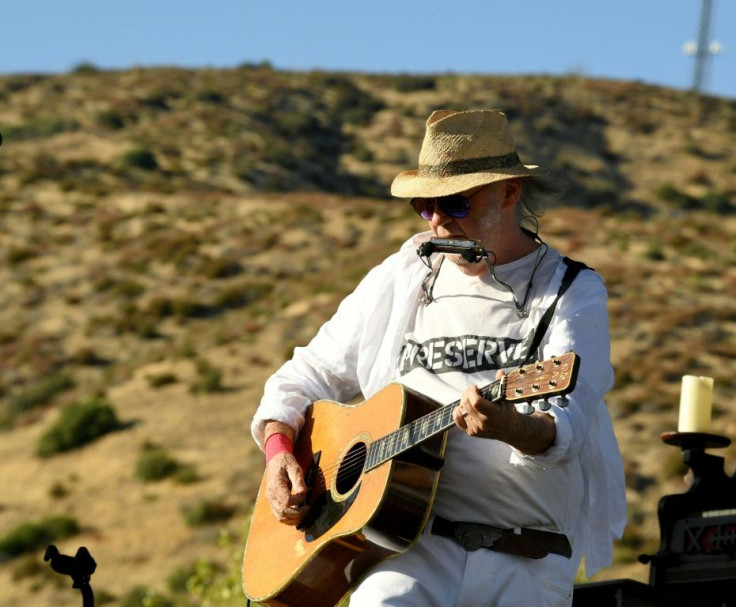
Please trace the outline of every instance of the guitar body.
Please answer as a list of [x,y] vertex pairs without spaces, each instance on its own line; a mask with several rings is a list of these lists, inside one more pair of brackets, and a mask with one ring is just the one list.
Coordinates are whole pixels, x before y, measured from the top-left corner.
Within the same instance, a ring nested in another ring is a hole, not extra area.
[[[243,560],[243,589],[250,599],[269,606],[326,607],[338,604],[374,564],[406,550],[415,542],[427,522],[435,494],[446,445],[447,430],[454,426],[453,411],[459,402],[442,405],[395,382],[359,405],[346,405],[327,400],[317,401],[310,407],[293,452],[305,473],[310,511],[297,528],[277,522],[265,497],[265,474],[256,500]],[[546,398],[561,396],[560,407],[566,406],[566,395],[574,389],[580,360],[572,351],[561,356],[520,367],[480,390],[483,397],[493,402],[526,403],[525,413],[535,410],[529,403],[544,399],[538,407],[544,411],[551,406]]]
[[359,405],[346,405],[327,400],[317,401],[309,409],[294,452],[312,487],[306,500],[312,508],[301,529],[276,521],[265,497],[265,474],[256,500],[243,560],[243,589],[251,600],[272,606],[324,607],[338,604],[367,570],[380,561],[404,551],[414,543],[426,524],[435,493],[446,442],[446,432],[436,435],[371,469],[364,469],[367,445],[438,408],[437,403],[395,382]]

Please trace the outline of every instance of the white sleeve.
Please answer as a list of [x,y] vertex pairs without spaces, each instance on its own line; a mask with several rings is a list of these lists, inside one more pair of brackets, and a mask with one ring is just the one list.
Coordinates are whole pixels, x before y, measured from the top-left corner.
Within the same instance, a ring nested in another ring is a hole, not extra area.
[[583,271],[576,278],[565,295],[560,298],[558,306],[542,343],[542,359],[572,351],[580,357],[580,366],[575,387],[570,395],[568,407],[559,407],[559,399],[551,399],[553,407],[547,412],[555,418],[556,428],[556,438],[553,446],[540,455],[530,456],[515,450],[513,460],[517,463],[546,467],[568,462],[579,454],[591,429],[597,427],[593,422],[600,413],[599,408],[605,408],[604,398],[613,385],[613,371],[610,361],[610,343],[609,320],[607,309],[607,293],[601,278],[592,271]]
[[383,327],[374,312],[395,271],[396,257],[392,256],[370,271],[353,292],[344,299],[333,317],[322,326],[316,335],[306,347],[296,348],[292,359],[288,361],[267,380],[262,398],[251,425],[251,432],[256,442],[262,447],[264,427],[266,420],[281,421],[298,432],[303,425],[305,413],[311,403],[320,399],[329,399],[344,402],[352,398],[361,391],[359,366],[362,350],[371,350],[366,341],[380,341],[383,336]]

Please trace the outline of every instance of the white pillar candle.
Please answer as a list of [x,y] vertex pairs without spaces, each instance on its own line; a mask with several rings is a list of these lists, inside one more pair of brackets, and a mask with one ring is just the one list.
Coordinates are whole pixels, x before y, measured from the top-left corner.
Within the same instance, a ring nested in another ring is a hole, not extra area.
[[713,378],[698,376],[687,375],[682,377],[682,381],[678,428],[678,432],[695,432],[706,433],[710,432],[712,402]]

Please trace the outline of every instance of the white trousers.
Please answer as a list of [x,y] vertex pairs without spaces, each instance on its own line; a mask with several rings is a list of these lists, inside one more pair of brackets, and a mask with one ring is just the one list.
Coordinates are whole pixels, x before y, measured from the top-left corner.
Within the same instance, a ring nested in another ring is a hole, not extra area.
[[406,607],[568,607],[572,604],[574,580],[578,565],[577,559],[553,554],[541,559],[531,559],[485,549],[467,552],[451,539],[430,534],[431,523],[412,549],[378,564],[363,580],[350,598],[349,607],[372,607],[383,606]]

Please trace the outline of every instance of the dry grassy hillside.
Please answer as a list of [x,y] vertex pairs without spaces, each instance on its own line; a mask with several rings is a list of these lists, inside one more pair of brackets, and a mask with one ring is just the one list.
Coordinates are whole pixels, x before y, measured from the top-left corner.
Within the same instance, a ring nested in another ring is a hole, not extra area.
[[[681,375],[701,374],[715,377],[714,431],[736,439],[736,213],[736,103],[632,83],[532,77],[388,76],[281,72],[246,65],[239,70],[137,70],[103,73],[87,67],[66,75],[0,77],[0,284],[0,542],[25,523],[26,546],[34,546],[33,532],[72,534],[55,542],[68,553],[87,545],[99,565],[91,581],[100,605],[150,605],[244,604],[236,586],[242,536],[263,463],[248,434],[249,421],[267,376],[316,330],[364,273],[422,225],[403,202],[388,199],[387,187],[395,173],[414,165],[427,114],[434,108],[502,108],[509,114],[523,160],[546,165],[568,178],[569,198],[542,218],[542,238],[601,271],[609,286],[616,384],[608,401],[625,458],[631,521],[613,566],[598,577],[646,579],[648,572],[635,556],[658,549],[656,506],[661,494],[683,491],[680,452],[660,442],[659,433],[676,428]],[[0,605],[79,605],[79,595],[41,559],[49,536],[39,535],[38,548],[0,556]],[[111,431],[84,446],[41,456],[50,429],[81,401],[115,415]],[[732,473],[736,448],[722,450]]]

